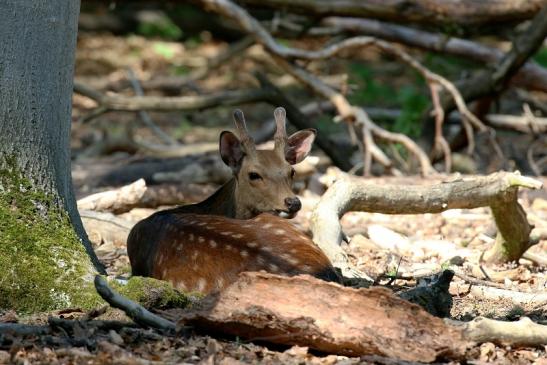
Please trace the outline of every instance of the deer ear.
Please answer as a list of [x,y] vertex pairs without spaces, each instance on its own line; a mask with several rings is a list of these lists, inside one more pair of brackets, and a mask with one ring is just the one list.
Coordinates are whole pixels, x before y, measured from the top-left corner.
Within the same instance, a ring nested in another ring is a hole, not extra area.
[[308,155],[310,151],[317,132],[315,129],[307,129],[296,132],[288,138],[287,144],[285,152],[285,160],[291,164],[296,164],[304,160]]
[[244,154],[241,143],[237,137],[231,132],[227,131],[223,131],[220,135],[219,148],[222,160],[228,166],[235,171],[239,169]]

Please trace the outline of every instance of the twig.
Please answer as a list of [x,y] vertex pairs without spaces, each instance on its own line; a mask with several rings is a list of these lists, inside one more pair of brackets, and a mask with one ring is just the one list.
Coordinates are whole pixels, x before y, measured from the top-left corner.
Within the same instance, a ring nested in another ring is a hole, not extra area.
[[[421,149],[414,141],[404,135],[387,131],[377,125],[371,120],[363,109],[351,106],[345,97],[340,93],[334,90],[320,80],[303,69],[289,62],[282,58],[274,56],[280,65],[295,77],[304,83],[316,93],[328,99],[333,103],[341,118],[358,123],[360,125],[366,124],[372,133],[385,140],[402,143],[409,151],[417,156],[420,162],[423,176],[431,174],[434,170],[429,161],[426,154]],[[392,168],[392,162],[376,144],[372,143],[367,146],[370,150],[372,156],[380,163],[388,169]]]
[[527,154],[527,159],[530,166],[532,170],[536,176],[541,176],[542,174],[542,170],[539,165],[534,159],[534,151],[538,146],[543,144],[544,146],[546,143],[546,139],[544,138],[540,138],[533,142],[528,149]]
[[116,216],[110,213],[105,213],[93,211],[85,210],[80,210],[79,213],[82,218],[91,219],[104,222],[109,223],[128,231],[133,227],[134,223],[127,221]]
[[[145,110],[139,110],[138,113],[139,116],[145,125],[161,139],[161,140],[169,145],[178,145],[177,141],[172,138],[167,134],[158,126],[156,124]],[[143,90],[132,69],[128,67],[127,74],[130,81],[133,89],[136,95],[140,97],[144,96]]]
[[126,314],[138,324],[140,325],[168,331],[176,331],[176,324],[150,312],[138,304],[124,297],[117,293],[109,287],[105,279],[99,275],[95,275],[95,287],[100,296],[113,307],[123,310]]
[[438,86],[433,83],[429,83],[430,92],[433,105],[433,110],[435,117],[435,134],[434,151],[439,151],[443,153],[445,164],[445,172],[450,174],[452,164],[451,153],[450,148],[448,143],[444,137],[442,132],[442,128],[444,120],[444,111],[440,103]]

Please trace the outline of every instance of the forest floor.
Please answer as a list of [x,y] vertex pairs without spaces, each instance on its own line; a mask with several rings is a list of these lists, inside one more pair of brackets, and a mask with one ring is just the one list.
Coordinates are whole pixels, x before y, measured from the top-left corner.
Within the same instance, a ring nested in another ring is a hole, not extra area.
[[[405,280],[382,279],[378,282],[399,291],[416,285],[414,278],[441,270],[449,260],[459,256],[461,270],[468,276],[489,281],[495,286],[517,293],[514,299],[489,298],[472,291],[473,285],[457,275],[450,286],[453,302],[450,318],[465,321],[481,316],[503,320],[516,320],[525,315],[539,323],[547,324],[547,303],[520,298],[518,293],[547,293],[547,270],[526,259],[517,264],[483,267],[479,264],[480,254],[492,244],[496,229],[487,207],[470,210],[451,210],[440,214],[408,215],[403,216],[352,212],[343,216],[342,225],[348,240],[344,247],[354,265],[374,279],[398,273],[411,279]],[[254,343],[237,338],[223,338],[194,333],[192,328],[177,336],[168,336],[154,331],[131,326],[120,328],[113,324],[98,328],[90,323],[79,322],[73,325],[53,326],[50,334],[3,339],[0,351],[0,363],[41,364],[182,364],[186,363],[219,364],[261,363],[268,364],[329,364],[388,363],[386,359],[356,358],[320,354],[300,347],[285,348]],[[212,42],[189,48],[174,42],[151,41],[139,36],[117,37],[106,34],[84,34],[79,39],[76,68],[76,79],[99,89],[126,79],[129,66],[141,80],[172,72],[187,73],[189,68],[218,53],[223,46]],[[73,156],[73,178],[78,198],[100,191],[118,187],[123,184],[105,184],[105,176],[124,176],[124,169],[144,161],[158,161],[158,157],[147,155],[130,144],[120,142],[112,148],[95,149],[97,145],[109,138],[127,141],[128,130],[142,140],[155,138],[147,128],[137,125],[137,115],[133,113],[108,113],[88,123],[77,121],[97,104],[75,93],[74,101]],[[220,131],[231,127],[229,107],[188,113],[171,112],[150,114],[153,120],[181,143],[216,142]],[[125,242],[127,230],[104,233],[104,224],[84,220],[99,258],[106,265],[109,275],[127,277],[130,271]],[[468,360],[477,364],[490,363],[547,364],[547,348],[514,348],[485,342],[471,350]],[[302,231],[309,233],[309,220],[311,213],[334,170],[322,163],[297,182],[304,208],[293,221]],[[547,228],[547,191],[521,191],[520,200],[530,222],[540,228]],[[242,72],[233,72],[228,64],[215,71],[217,76],[192,85],[190,89],[221,89],[234,85],[253,85],[254,81]],[[190,184],[172,181],[161,186],[182,189],[180,205],[201,200],[218,187],[215,183]],[[47,325],[47,315],[68,319],[82,318],[86,313],[76,307],[30,318],[19,317],[10,312],[0,314],[0,322],[17,322]],[[150,208],[140,207],[116,216],[132,224],[167,205]],[[377,177],[370,180],[377,184],[414,184],[428,182],[414,177]],[[271,107],[260,104],[246,107],[254,119],[267,120]],[[120,311],[110,310],[98,320],[129,320]],[[529,252],[546,255],[547,241],[542,241]],[[314,150],[314,161],[323,161],[325,156]],[[238,67],[252,68],[251,62],[244,61]],[[481,276],[481,268],[489,272],[488,278]],[[257,130],[259,126],[251,125],[251,130]],[[511,145],[510,137],[505,143]]]

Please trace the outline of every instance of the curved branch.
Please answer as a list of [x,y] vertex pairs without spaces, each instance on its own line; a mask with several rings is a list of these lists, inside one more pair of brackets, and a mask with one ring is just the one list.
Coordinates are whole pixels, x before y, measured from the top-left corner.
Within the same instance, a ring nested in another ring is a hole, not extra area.
[[[339,180],[331,186],[323,196],[312,213],[310,225],[314,240],[334,263],[340,262],[341,249],[339,245],[342,241],[342,230],[339,220],[347,211],[363,211],[390,214],[408,214],[439,213],[449,209],[462,208],[468,209],[485,206],[491,206],[498,229],[497,247],[492,249],[496,254],[503,251],[504,257],[492,255],[492,259],[507,261],[517,260],[529,246],[529,234],[531,228],[521,207],[516,200],[517,187],[539,189],[543,185],[538,181],[515,173],[499,172],[488,176],[427,186],[377,185],[362,179],[346,177]],[[498,249],[503,245],[503,250]]]

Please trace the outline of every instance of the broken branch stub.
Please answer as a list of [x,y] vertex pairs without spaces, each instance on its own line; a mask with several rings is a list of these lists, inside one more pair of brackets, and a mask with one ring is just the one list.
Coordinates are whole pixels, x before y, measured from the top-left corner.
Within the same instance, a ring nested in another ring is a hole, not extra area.
[[449,209],[467,209],[490,206],[498,229],[498,235],[495,246],[485,253],[485,259],[491,262],[504,262],[516,260],[529,248],[531,227],[522,208],[517,201],[518,186],[538,190],[543,183],[516,173],[498,172],[491,175],[425,186],[419,185],[376,185],[370,181],[344,175],[327,190],[314,210],[310,222],[314,241],[326,254],[337,268],[347,266],[346,258],[340,246],[342,239],[342,230],[339,220],[346,212],[353,211],[374,212],[388,214],[410,214],[439,213]]
[[246,272],[241,274],[238,281],[220,293],[213,294],[205,298],[197,309],[189,311],[182,315],[181,324],[192,325],[199,330],[233,335],[256,341],[260,340],[280,344],[306,346],[323,352],[350,356],[377,355],[404,360],[432,362],[441,357],[457,358],[463,355],[468,342],[464,340],[459,330],[445,324],[441,319],[431,316],[420,307],[397,297],[385,288],[359,289],[348,288],[322,281],[306,275],[289,278],[271,274]]

